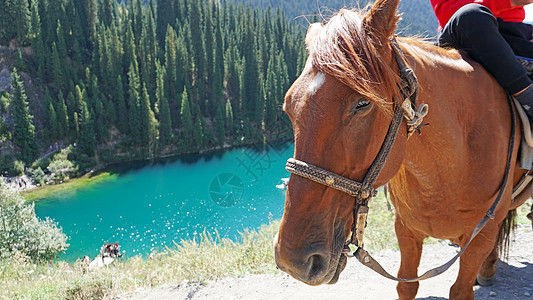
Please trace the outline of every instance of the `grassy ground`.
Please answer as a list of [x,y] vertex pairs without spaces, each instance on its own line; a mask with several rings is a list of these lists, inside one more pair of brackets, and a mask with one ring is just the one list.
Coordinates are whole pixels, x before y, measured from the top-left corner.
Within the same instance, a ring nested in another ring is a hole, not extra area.
[[[203,234],[199,240],[183,241],[160,253],[154,253],[151,259],[143,259],[138,256],[125,261],[119,261],[110,267],[95,271],[86,272],[80,261],[70,264],[61,261],[50,264],[32,264],[16,258],[11,261],[0,262],[0,281],[3,287],[0,291],[0,298],[31,299],[94,299],[109,298],[142,287],[153,287],[168,283],[176,284],[185,280],[199,282],[230,276],[239,276],[249,273],[272,273],[279,272],[275,267],[272,244],[273,238],[279,227],[279,221],[275,221],[268,225],[264,225],[259,231],[247,231],[242,233],[242,240],[238,243],[227,239]],[[373,200],[365,239],[366,247],[372,251],[397,247],[392,225],[393,213],[388,210],[384,196]]]
[[179,283],[185,280],[199,282],[229,276],[240,276],[247,273],[254,273],[277,272],[273,263],[272,240],[280,223],[276,222],[255,231],[243,232],[241,244],[230,240],[204,234],[199,241],[185,241],[164,252],[153,254],[151,259],[143,259],[138,256],[125,261],[119,261],[108,268],[87,272],[79,261],[73,264],[58,262],[49,265],[45,264],[35,264],[13,261],[0,263],[0,281],[3,287],[0,291],[0,297],[8,298],[33,299],[94,299],[111,298],[116,295],[142,287],[152,287],[161,285],[165,283]]
[[29,202],[36,201],[41,199],[46,198],[53,194],[66,192],[75,189],[81,188],[90,184],[96,183],[111,178],[113,174],[106,172],[98,172],[96,173],[88,173],[81,177],[77,178],[70,179],[60,184],[50,185],[43,185],[27,191],[23,192],[22,194],[28,203]]
[[[143,259],[138,256],[125,261],[119,261],[108,268],[103,268],[97,271],[87,271],[79,261],[71,264],[61,261],[50,264],[34,264],[26,262],[20,258],[0,262],[0,298],[13,299],[109,299],[141,287],[145,288],[159,286],[167,283],[177,284],[185,280],[199,282],[230,276],[239,276],[249,273],[277,273],[273,257],[272,240],[279,227],[279,221],[275,221],[258,230],[244,232],[240,243],[214,236],[203,234],[199,240],[184,241],[163,252],[152,254],[150,259]],[[388,210],[387,202],[382,193],[371,201],[369,218],[365,238],[365,246],[371,253],[387,248],[398,248],[393,228],[393,213]],[[525,217],[533,201],[529,201],[518,213],[520,223],[530,223]]]

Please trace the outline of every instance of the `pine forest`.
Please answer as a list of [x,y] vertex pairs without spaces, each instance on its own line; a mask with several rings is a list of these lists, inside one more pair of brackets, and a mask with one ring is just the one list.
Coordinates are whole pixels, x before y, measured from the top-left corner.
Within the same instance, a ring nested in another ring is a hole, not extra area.
[[[305,63],[304,28],[288,19],[280,9],[253,9],[249,6],[225,1],[161,0],[118,2],[114,0],[8,0],[0,2],[0,54],[14,66],[6,76],[10,86],[0,94],[0,154],[0,169],[14,176],[29,166],[32,171],[50,169],[50,153],[57,153],[54,159],[70,162],[69,169],[82,173],[91,168],[119,161],[149,158],[216,148],[291,138],[292,134],[289,119],[280,112],[284,94]],[[64,170],[66,166],[59,164],[58,170]],[[57,151],[69,145],[68,151]]]

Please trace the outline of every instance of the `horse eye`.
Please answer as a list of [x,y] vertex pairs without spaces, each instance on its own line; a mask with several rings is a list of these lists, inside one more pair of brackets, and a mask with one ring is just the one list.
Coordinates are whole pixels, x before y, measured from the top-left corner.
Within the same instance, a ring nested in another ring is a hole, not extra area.
[[362,99],[351,109],[352,114],[354,114],[369,107],[371,103],[368,100]]

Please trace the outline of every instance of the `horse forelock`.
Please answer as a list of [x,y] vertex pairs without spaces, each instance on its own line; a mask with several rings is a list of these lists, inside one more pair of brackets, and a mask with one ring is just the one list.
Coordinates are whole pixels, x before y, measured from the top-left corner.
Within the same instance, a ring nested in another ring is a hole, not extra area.
[[360,12],[342,9],[330,19],[318,35],[310,43],[308,48],[312,65],[319,71],[332,76],[359,94],[387,111],[391,111],[391,98],[397,98],[400,92],[398,88],[399,76],[385,60],[374,45],[374,42],[365,30]]

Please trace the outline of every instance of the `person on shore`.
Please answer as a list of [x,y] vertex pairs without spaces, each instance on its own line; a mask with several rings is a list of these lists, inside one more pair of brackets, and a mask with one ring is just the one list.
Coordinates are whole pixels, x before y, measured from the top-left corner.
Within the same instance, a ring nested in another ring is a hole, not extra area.
[[450,47],[466,51],[469,56],[483,66],[509,94],[515,97],[524,108],[531,122],[533,118],[533,90],[532,79],[522,64],[517,60],[516,55],[533,61],[533,25],[523,23],[525,15],[524,5],[533,4],[533,0],[429,0],[439,21],[438,46]]

